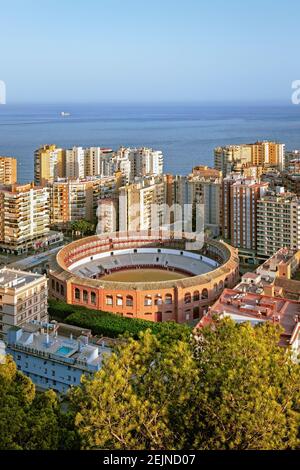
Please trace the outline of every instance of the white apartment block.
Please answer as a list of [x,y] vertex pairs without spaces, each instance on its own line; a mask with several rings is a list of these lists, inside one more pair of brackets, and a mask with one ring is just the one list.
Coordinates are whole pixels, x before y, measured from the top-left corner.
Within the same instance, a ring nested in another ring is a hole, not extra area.
[[30,248],[35,248],[49,232],[50,215],[49,214],[49,193],[47,188],[36,187],[31,183],[26,185],[12,185],[0,187],[0,245],[1,249],[9,252],[22,252],[26,251]]
[[85,150],[81,147],[74,147],[71,149],[66,150],[66,177],[69,178],[83,178],[85,175]]
[[98,220],[96,231],[97,234],[112,233],[117,231],[118,227],[117,223],[118,219],[118,200],[115,198],[107,198],[105,199],[101,199],[98,201],[97,216],[97,222]]
[[[90,377],[96,372],[101,369],[104,358],[111,354],[111,349],[105,346],[103,341],[101,345],[89,344],[89,337],[84,330],[69,325],[66,332],[66,325],[59,324],[32,322],[25,325],[19,328],[10,329],[7,336],[7,353],[12,355],[16,363],[19,370],[29,377],[38,388],[43,390],[52,389],[61,394],[65,393],[73,386],[79,386],[83,375]],[[70,332],[69,336],[66,336],[68,329]],[[63,335],[59,334],[62,328]],[[82,332],[80,336],[77,335]]]
[[34,320],[47,322],[47,279],[45,276],[25,271],[6,268],[0,269],[0,338],[5,340],[8,331],[11,327],[24,325],[26,323]]
[[285,192],[284,188],[276,188],[276,192],[268,193],[257,202],[257,251],[258,255],[263,256],[270,257],[280,249],[284,247],[291,249],[300,249],[300,199],[294,194]]
[[164,179],[159,177],[153,177],[140,180],[139,182],[124,186],[119,189],[119,231],[138,231],[150,229],[155,229],[162,226],[165,222],[166,192],[166,187]]
[[84,150],[85,156],[85,176],[101,176],[99,177],[113,176],[114,172],[113,157],[113,153],[112,149],[97,147],[91,147]]
[[126,183],[133,182],[136,177],[153,176],[161,175],[163,172],[163,155],[161,151],[157,151],[150,148],[129,148],[121,147],[115,154],[114,161],[115,159],[115,170],[118,170],[122,172],[126,178]]

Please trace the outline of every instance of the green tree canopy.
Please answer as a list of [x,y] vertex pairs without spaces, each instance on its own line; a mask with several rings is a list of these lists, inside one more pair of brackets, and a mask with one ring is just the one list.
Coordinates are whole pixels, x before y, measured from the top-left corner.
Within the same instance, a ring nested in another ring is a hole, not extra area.
[[200,378],[198,392],[198,407],[195,406],[194,437],[193,447],[204,449],[280,449],[293,448],[298,445],[300,373],[298,365],[293,363],[287,350],[278,346],[281,329],[268,322],[253,328],[249,322],[241,324],[226,319],[217,322],[213,327],[207,327],[196,337],[196,359]]
[[82,446],[87,449],[101,448],[108,449],[172,449],[176,447],[173,441],[175,434],[171,429],[170,422],[177,426],[176,437],[179,448],[181,440],[180,431],[184,424],[178,415],[176,407],[180,407],[181,413],[187,405],[196,383],[195,377],[197,372],[193,364],[190,345],[186,342],[179,341],[172,344],[161,343],[157,337],[147,331],[141,334],[138,341],[132,338],[106,361],[104,366],[96,375],[94,380],[83,379],[82,387],[73,392],[72,399],[74,405],[77,410],[75,421],[82,439]]
[[56,395],[53,391],[49,391],[41,393],[36,393],[35,387],[31,380],[17,370],[16,366],[11,357],[7,355],[5,363],[0,364],[0,450],[45,450],[58,449],[64,447],[72,447],[76,439],[76,433],[68,423],[69,417],[61,413],[60,406]]
[[86,220],[83,219],[81,220],[72,221],[71,224],[71,229],[72,231],[80,233],[81,236],[89,235],[93,235],[95,232],[95,224],[92,223]]
[[81,437],[83,448],[130,449],[277,449],[294,448],[298,446],[300,373],[298,365],[294,364],[286,350],[277,346],[280,332],[274,325],[267,323],[254,328],[248,323],[241,325],[227,319],[215,323],[213,327],[206,327],[192,340],[185,338],[168,342],[148,331],[141,333],[139,340],[131,339],[108,359],[93,380],[84,379],[82,388],[73,391],[71,398],[75,411],[75,424]]

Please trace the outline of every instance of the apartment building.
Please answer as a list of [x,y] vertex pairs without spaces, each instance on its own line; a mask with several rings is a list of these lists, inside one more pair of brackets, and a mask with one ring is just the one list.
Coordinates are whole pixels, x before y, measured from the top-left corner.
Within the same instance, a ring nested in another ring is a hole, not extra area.
[[97,223],[96,234],[102,234],[107,233],[107,234],[115,232],[118,230],[118,196],[113,198],[106,198],[98,200],[97,217]]
[[95,147],[91,147],[84,150],[85,158],[85,167],[84,176],[98,176],[102,177],[113,176],[114,174],[113,154],[113,150],[108,148]]
[[49,232],[49,224],[50,220],[49,213],[49,196],[48,189],[34,186],[34,183],[23,185],[14,185],[0,186],[0,248],[2,251],[20,253],[25,252],[32,248],[36,248],[47,242],[47,235]]
[[298,196],[300,196],[300,165],[298,170],[292,173],[288,173],[286,172],[282,173],[281,178],[281,182],[287,192],[291,192],[297,195]]
[[150,148],[129,148],[121,147],[114,155],[115,170],[121,171],[124,175],[126,183],[132,183],[136,177],[163,175],[163,155],[161,151],[154,150]]
[[285,145],[280,143],[276,142],[263,141],[252,144],[252,159],[251,164],[258,166],[267,166],[276,167],[282,171],[285,166]]
[[255,251],[257,247],[257,206],[258,200],[262,198],[268,189],[268,183],[258,183],[254,180],[243,178],[245,179],[239,179],[230,186],[230,236],[231,244],[239,249]]
[[210,229],[213,235],[217,236],[220,234],[221,220],[222,189],[222,176],[221,172],[207,167],[195,167],[191,175],[188,176],[188,203],[193,205],[193,209],[196,203],[204,205],[204,228]]
[[6,340],[8,330],[12,327],[16,326],[20,327],[26,323],[33,320],[42,321],[47,321],[47,279],[45,276],[24,271],[6,268],[0,269],[0,338]]
[[238,181],[242,179],[242,180],[246,179],[240,174],[236,173],[231,173],[225,177],[222,181],[221,200],[221,231],[222,235],[225,239],[229,240],[231,236],[231,222],[232,218],[231,213],[232,208],[231,199],[231,186]]
[[142,179],[135,183],[124,186],[119,189],[119,230],[124,231],[145,230],[160,227],[165,223],[166,209],[166,190],[165,179],[161,177],[151,177]]
[[54,145],[45,145],[35,151],[34,156],[34,181],[37,186],[45,186],[48,184],[53,182],[56,178],[65,176],[65,159],[66,153],[64,149],[58,148]]
[[280,248],[285,247],[291,249],[300,249],[300,201],[299,197],[292,193],[286,192],[284,188],[277,188],[276,192],[266,194],[258,200],[257,205],[257,254],[263,257],[269,257],[276,253]]
[[264,141],[265,142],[258,142],[251,144],[232,145],[214,148],[214,164],[216,169],[222,171],[224,177],[231,172],[241,172],[249,166],[268,167],[276,167],[282,171],[285,166],[285,145],[280,143]]
[[81,147],[74,147],[71,149],[66,149],[66,157],[65,176],[70,179],[73,178],[75,179],[80,178],[84,178],[85,174],[85,150]]
[[57,334],[61,331],[60,324],[33,322],[35,323],[28,323],[22,327],[10,329],[8,333],[6,352],[12,355],[17,365],[18,369],[30,378],[36,386],[43,390],[52,389],[59,393],[63,394],[67,392],[71,386],[80,386],[82,374],[90,377],[102,367],[103,360],[111,353],[111,349],[103,343],[99,346],[93,343],[89,344],[89,330],[69,326],[63,329],[63,334]]
[[252,151],[251,144],[245,144],[241,145],[232,145],[221,147],[215,148],[214,153],[214,165],[217,170],[222,171],[223,176],[225,176],[232,171],[236,171],[240,172],[243,167],[251,164],[252,160]]
[[295,163],[298,166],[300,163],[300,150],[294,150],[292,151],[286,151],[285,154],[285,170],[291,170]]
[[16,158],[0,156],[0,184],[15,184],[17,181],[17,162]]
[[59,179],[53,183],[49,189],[50,197],[50,218],[51,224],[65,224],[71,221],[80,220],[84,219],[93,223],[95,219],[99,199],[110,197],[116,190],[118,182],[117,177],[108,177],[104,178],[90,177],[91,178],[73,179]]

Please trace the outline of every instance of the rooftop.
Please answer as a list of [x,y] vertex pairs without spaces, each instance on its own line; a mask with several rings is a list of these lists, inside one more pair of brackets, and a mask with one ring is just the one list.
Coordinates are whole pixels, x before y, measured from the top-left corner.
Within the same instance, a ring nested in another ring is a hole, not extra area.
[[[100,369],[105,355],[109,355],[112,350],[103,344],[99,346],[94,344],[89,344],[88,337],[86,334],[82,334],[74,338],[72,332],[69,337],[58,335],[59,324],[45,324],[37,322],[32,322],[26,324],[19,328],[15,327],[11,328],[8,333],[8,347],[13,348],[20,349],[42,357],[49,357],[54,361],[66,363],[78,368],[95,371]],[[80,333],[86,333],[83,331]]]
[[[265,321],[269,321],[280,324],[283,328],[284,332],[281,336],[280,345],[285,346],[291,344],[291,341],[294,336],[295,329],[300,321],[300,302],[289,300],[284,298],[272,297],[266,295],[248,292],[241,292],[231,289],[225,289],[220,297],[210,309],[208,316],[211,317],[215,314],[225,316],[229,316],[238,322],[249,321],[254,324]],[[201,319],[199,326],[203,326]]]
[[0,288],[12,288],[17,289],[31,283],[44,278],[44,276],[37,274],[32,273],[25,271],[21,271],[16,269],[12,269],[5,267],[0,270]]
[[278,266],[280,265],[287,264],[293,261],[298,252],[298,250],[294,250],[287,248],[281,248],[272,256],[261,265],[257,268],[257,272],[261,274],[261,271],[266,271],[275,272],[278,270]]

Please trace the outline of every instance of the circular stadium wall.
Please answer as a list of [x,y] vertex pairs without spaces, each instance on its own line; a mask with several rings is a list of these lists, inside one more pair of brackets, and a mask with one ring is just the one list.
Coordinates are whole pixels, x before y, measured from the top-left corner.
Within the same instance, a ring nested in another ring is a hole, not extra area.
[[225,287],[232,287],[237,283],[239,275],[239,261],[236,249],[221,241],[212,240],[205,243],[200,251],[191,248],[195,238],[194,234],[173,234],[166,236],[161,233],[116,233],[108,235],[97,235],[77,240],[62,248],[50,262],[49,279],[49,289],[50,297],[71,304],[118,314],[125,316],[153,321],[171,321],[184,322],[200,318],[210,305],[218,298]]

